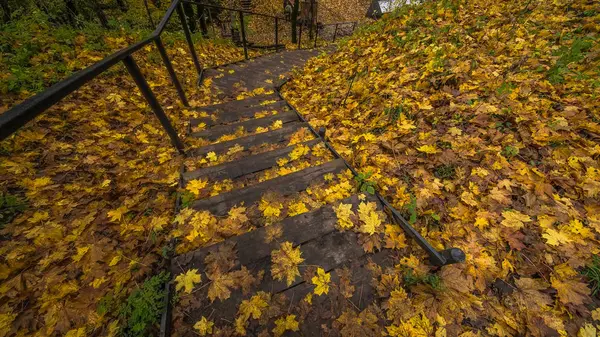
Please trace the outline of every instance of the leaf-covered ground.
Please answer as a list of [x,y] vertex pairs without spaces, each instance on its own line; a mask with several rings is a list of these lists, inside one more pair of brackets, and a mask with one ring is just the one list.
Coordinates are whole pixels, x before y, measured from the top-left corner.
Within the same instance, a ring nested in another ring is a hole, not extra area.
[[[127,296],[158,269],[174,216],[175,194],[182,160],[170,143],[168,138],[124,67],[119,65],[75,92],[40,117],[0,144],[0,205],[2,212],[0,234],[0,335],[61,335],[80,336],[93,334],[114,335],[128,324],[123,318],[128,309],[122,305]],[[148,47],[134,56],[177,131],[184,135],[191,112],[182,107],[155,47]],[[210,97],[204,87],[196,88],[197,75],[187,49],[180,38],[167,48],[192,105],[204,105]],[[243,56],[243,50],[228,45],[205,42],[196,46],[201,63],[207,66],[240,60]],[[26,93],[6,97],[4,109],[30,94]],[[99,55],[81,54],[81,63],[94,62]],[[144,285],[146,299],[151,298],[154,290],[162,287]],[[128,37],[119,42],[107,37],[106,43],[133,43],[136,38]]]
[[[457,246],[467,253],[466,263],[444,267],[438,274],[442,285],[412,282],[432,270],[425,262],[425,254],[414,244],[403,252],[417,257],[408,276],[405,268],[384,269],[376,281],[390,287],[391,295],[384,310],[389,323],[384,332],[392,336],[463,335],[595,336],[600,317],[597,298],[592,294],[593,280],[583,275],[599,250],[600,226],[600,86],[599,1],[531,1],[523,2],[478,0],[428,2],[420,6],[406,7],[343,42],[335,54],[313,59],[284,89],[286,98],[308,117],[313,127],[326,127],[333,146],[362,173],[370,172],[378,187],[433,245],[439,249]],[[340,323],[353,319],[340,317]]]

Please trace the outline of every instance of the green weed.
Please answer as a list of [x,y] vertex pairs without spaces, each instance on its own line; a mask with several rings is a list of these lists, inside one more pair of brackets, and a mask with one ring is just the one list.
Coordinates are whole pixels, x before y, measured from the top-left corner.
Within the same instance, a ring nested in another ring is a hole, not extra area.
[[27,205],[25,201],[21,199],[17,196],[6,193],[0,192],[0,229],[4,228],[4,226],[12,221],[15,217],[26,209]]
[[510,159],[515,156],[518,155],[519,151],[518,148],[514,147],[509,145],[509,146],[504,147],[502,151],[501,152],[501,156],[502,154],[505,158]]
[[581,273],[588,278],[588,282],[590,287],[592,291],[592,295],[595,296],[600,289],[600,256],[593,254],[591,264],[587,265]]
[[548,80],[553,84],[564,83],[564,75],[570,71],[568,67],[570,64],[578,62],[585,58],[585,52],[589,51],[593,44],[591,40],[586,38],[576,38],[570,46],[562,46],[553,54],[559,57],[554,66],[548,70],[547,75]]
[[170,274],[166,272],[162,272],[158,275],[156,275],[145,281],[141,287],[135,290],[121,307],[119,311],[119,317],[123,323],[121,334],[127,337],[140,337],[149,335],[149,329],[157,324],[164,308],[164,298],[166,294],[164,290],[164,285],[170,280]]
[[432,274],[427,274],[423,276],[419,276],[415,275],[412,269],[407,269],[404,274],[403,277],[404,284],[408,287],[411,287],[418,284],[426,284],[430,286],[436,290],[442,290],[442,282],[439,276]]
[[367,173],[360,173],[356,176],[353,178],[357,181],[358,185],[358,190],[361,192],[366,192],[373,195],[375,192],[376,182],[368,180],[373,175],[372,171]]

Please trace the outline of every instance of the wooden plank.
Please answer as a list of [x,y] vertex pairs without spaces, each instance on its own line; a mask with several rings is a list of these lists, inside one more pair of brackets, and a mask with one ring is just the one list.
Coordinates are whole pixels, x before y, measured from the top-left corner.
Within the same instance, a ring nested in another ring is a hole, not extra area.
[[284,197],[301,191],[307,188],[311,183],[321,180],[326,173],[337,173],[346,168],[343,159],[337,159],[321,165],[308,168],[294,173],[268,180],[246,188],[220,194],[210,198],[194,201],[191,207],[198,210],[207,210],[216,216],[224,216],[233,206],[243,204],[248,206],[261,199],[262,195],[269,191],[277,193]]
[[[333,231],[337,218],[333,209],[334,205],[327,205],[312,211],[291,217],[266,227],[261,227],[249,232],[228,239],[219,243],[180,255],[173,259],[172,272],[178,273],[181,266],[185,269],[196,268],[203,271],[205,257],[212,252],[217,252],[221,246],[234,244],[238,253],[238,265],[247,265],[269,256],[271,251],[280,245],[276,242],[290,241],[295,246],[302,244]],[[282,234],[277,241],[267,242],[267,231],[280,230]],[[343,203],[352,203],[356,209],[359,202],[358,196],[354,195],[339,201]],[[368,195],[365,200],[377,203],[379,209],[383,209],[376,197]]]
[[265,105],[259,105],[246,108],[242,108],[229,111],[217,112],[213,113],[213,116],[216,115],[216,120],[213,120],[212,116],[195,118],[190,121],[192,128],[200,124],[200,123],[204,123],[209,126],[231,123],[239,120],[242,118],[251,118],[258,112],[276,110],[282,112],[287,108],[287,103],[284,101],[278,101]]
[[[294,150],[295,146],[288,146],[278,149],[245,157],[239,160],[225,163],[219,165],[211,166],[184,173],[183,178],[184,182],[202,177],[206,178],[210,181],[229,179],[235,179],[250,174],[268,169],[276,165],[278,159],[286,156]],[[322,141],[318,138],[301,144],[311,148]]]
[[[184,320],[192,325],[202,317],[212,313],[216,321],[222,318],[233,322],[240,302],[258,291],[264,291],[270,293],[279,293],[304,282],[302,277],[297,277],[289,287],[285,281],[274,280],[271,274],[271,255],[245,267],[255,276],[262,271],[264,275],[263,281],[246,296],[240,290],[232,292],[231,297],[224,301],[216,300],[211,304],[207,297],[208,286],[193,295],[206,305],[192,312]],[[359,245],[356,233],[347,231],[347,232],[332,231],[328,234],[308,242],[300,246],[301,256],[304,260],[298,268],[302,276],[307,267],[317,265],[327,270],[331,270],[342,264],[359,258],[365,254],[363,248]],[[182,271],[178,270],[175,276]]]
[[275,93],[271,93],[273,94],[255,96],[240,100],[235,100],[227,102],[212,105],[208,106],[204,106],[195,108],[196,111],[204,111],[209,113],[214,112],[225,112],[237,110],[252,107],[260,104],[265,101],[275,100],[279,101],[280,97]]
[[276,115],[271,115],[267,117],[252,119],[232,124],[222,125],[215,126],[211,128],[190,134],[193,137],[202,138],[207,140],[214,141],[224,135],[233,134],[241,127],[248,132],[254,132],[259,127],[267,127],[276,121],[281,120],[283,124],[295,121],[299,121],[297,114],[293,111],[280,112]]
[[[352,261],[348,261],[332,270],[327,270],[331,276],[331,284],[340,285],[340,274],[345,266],[350,270],[350,284],[354,287],[354,291],[351,297],[347,299],[343,298],[333,298],[330,296],[321,296],[313,295],[311,309],[307,316],[302,319],[310,324],[299,324],[300,331],[289,336],[317,336],[322,334],[322,325],[332,328],[332,323],[346,310],[364,310],[369,305],[374,303],[380,305],[382,301],[379,297],[375,288],[372,284],[373,275],[367,266],[370,261],[383,268],[394,266],[398,261],[397,251],[385,249],[374,254],[366,254]],[[283,293],[290,302],[290,307],[294,307],[309,293],[313,292],[315,286],[311,283],[303,282],[294,287],[287,288]]]
[[282,128],[268,132],[241,137],[230,141],[227,141],[205,146],[197,149],[194,149],[189,152],[189,156],[202,156],[210,152],[214,152],[218,154],[226,151],[237,144],[244,147],[246,149],[265,143],[272,144],[280,143],[289,139],[291,135],[302,128],[307,126],[307,124],[303,122],[294,122],[284,125]]

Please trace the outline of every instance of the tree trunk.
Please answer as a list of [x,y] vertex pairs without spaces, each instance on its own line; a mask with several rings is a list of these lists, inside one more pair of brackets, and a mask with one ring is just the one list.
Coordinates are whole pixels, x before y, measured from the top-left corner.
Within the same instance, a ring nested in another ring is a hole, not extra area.
[[8,23],[10,21],[11,17],[11,11],[8,2],[8,0],[0,0],[0,8],[2,9],[3,13],[3,21],[4,23]]
[[66,0],[65,3],[67,10],[66,17],[69,24],[73,26],[76,26],[76,16],[79,14],[77,9],[73,0]]
[[291,20],[292,30],[292,43],[297,43],[297,20],[299,12],[299,8],[300,0],[295,0],[293,8]]
[[205,13],[205,9],[203,5],[198,5],[197,8],[197,15],[199,19],[200,23],[200,27],[203,35],[205,37],[209,36],[208,35],[207,19]]
[[188,28],[189,26],[191,32],[194,33],[196,32],[196,26],[194,9],[190,3],[183,3],[183,7],[186,18],[187,16]]
[[122,12],[127,12],[128,8],[126,3],[125,0],[116,0],[117,4]]
[[314,0],[311,0],[310,5],[309,12],[308,14],[310,22],[309,29],[309,39],[312,40],[313,36],[313,32],[314,24],[313,24],[315,20],[314,15]]
[[109,28],[108,19],[101,6],[97,1],[98,0],[94,0],[92,3],[93,8],[103,28],[107,29]]

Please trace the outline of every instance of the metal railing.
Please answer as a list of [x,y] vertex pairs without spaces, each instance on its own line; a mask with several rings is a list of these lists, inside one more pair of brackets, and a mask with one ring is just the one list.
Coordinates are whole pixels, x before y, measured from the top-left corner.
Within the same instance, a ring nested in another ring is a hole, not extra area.
[[[333,36],[331,40],[334,44],[338,36],[339,28],[343,26],[347,26],[351,25],[351,29],[349,35],[353,33],[358,23],[358,22],[354,21],[349,22],[342,22],[322,24],[318,24],[314,32],[314,38],[310,42],[314,43],[312,47],[317,49],[318,45],[319,36],[323,36],[323,33],[318,33],[328,27],[335,27]],[[299,25],[299,30],[297,42],[297,47],[300,49],[302,45],[302,39],[303,27],[306,25]],[[327,38],[323,38],[324,41],[328,41]]]
[[178,78],[162,41],[161,36],[174,13],[178,14],[189,49],[191,57],[199,78],[201,78],[203,70],[194,47],[192,36],[186,18],[183,7],[183,2],[238,13],[241,36],[245,59],[248,59],[248,44],[245,31],[244,16],[249,15],[274,19],[275,28],[274,33],[275,50],[280,48],[279,33],[280,23],[289,21],[281,17],[244,10],[212,5],[190,0],[173,0],[160,22],[151,35],[140,41],[114,53],[94,64],[51,86],[47,89],[15,106],[0,115],[0,142],[13,134],[19,129],[70,94],[100,75],[118,63],[122,62],[134,80],[147,102],[167,133],[173,145],[180,153],[184,154],[184,145],[161,106],[135,61],[133,55],[147,45],[155,44],[183,106],[189,107],[189,103],[182,85]]
[[180,153],[184,154],[184,145],[165,113],[135,61],[132,55],[147,45],[155,44],[181,101],[184,106],[190,106],[182,86],[178,79],[162,41],[161,36],[173,14],[176,10],[181,21],[196,69],[200,74],[201,68],[191,40],[191,35],[187,26],[181,4],[181,0],[174,0],[171,4],[160,22],[152,34],[146,38],[128,47],[114,53],[94,64],[55,84],[38,94],[13,107],[0,116],[0,141],[5,139],[16,132],[16,131],[64,98],[120,62],[124,64],[151,108],[170,138],[173,145]]
[[[390,203],[376,190],[374,194],[389,213],[388,215],[392,218],[395,223],[400,226],[406,235],[413,239],[428,255],[430,263],[437,267],[441,267],[446,265],[464,262],[465,258],[465,253],[459,248],[454,247],[446,249],[440,251],[434,248]],[[335,149],[330,143],[327,137],[325,128],[321,127],[318,131],[314,129],[304,116],[297,111],[295,107],[285,100],[281,93],[281,89],[287,83],[287,79],[277,87],[276,91],[280,99],[284,100],[289,108],[296,113],[299,119],[303,121],[316,138],[321,139],[330,152],[333,154],[336,159],[342,159],[345,165],[352,173],[356,178],[359,174]]]
[[[248,59],[248,44],[244,16],[249,15],[260,17],[270,18],[274,20],[274,44],[276,52],[281,47],[279,33],[280,22],[288,22],[286,18],[239,9],[223,7],[191,0],[173,0],[160,22],[152,34],[143,40],[110,55],[98,62],[53,85],[47,89],[15,106],[0,115],[0,141],[5,139],[68,95],[117,64],[122,62],[136,83],[138,87],[170,138],[173,145],[180,153],[185,154],[184,145],[158,101],[133,58],[133,54],[150,44],[155,44],[183,106],[189,107],[189,103],[184,90],[178,78],[162,41],[161,36],[174,13],[178,13],[194,66],[198,74],[198,79],[202,77],[203,70],[195,50],[192,37],[183,8],[183,3],[229,11],[238,15],[241,34],[241,40],[244,51],[244,58]],[[318,40],[315,36],[315,48]],[[298,40],[300,45],[301,36]]]

